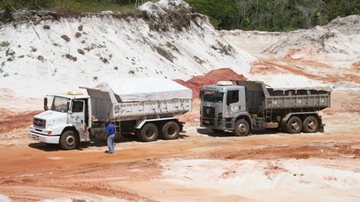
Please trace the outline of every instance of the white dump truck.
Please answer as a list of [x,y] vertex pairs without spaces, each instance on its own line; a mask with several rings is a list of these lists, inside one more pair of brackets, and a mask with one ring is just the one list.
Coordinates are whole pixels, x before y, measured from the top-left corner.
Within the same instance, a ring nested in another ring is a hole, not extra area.
[[109,119],[116,124],[116,133],[127,133],[136,134],[141,141],[155,141],[160,137],[167,140],[177,138],[182,130],[183,124],[174,116],[186,113],[191,110],[192,94],[191,90],[173,81],[161,78],[136,78],[116,80],[108,83],[102,83],[94,88],[80,87],[79,90],[52,96],[52,102],[50,107],[47,106],[48,102],[48,95],[44,100],[44,107],[45,111],[35,116],[29,132],[29,138],[36,141],[51,144],[59,144],[62,149],[73,149],[79,147],[81,141],[86,141],[103,136],[106,119]]

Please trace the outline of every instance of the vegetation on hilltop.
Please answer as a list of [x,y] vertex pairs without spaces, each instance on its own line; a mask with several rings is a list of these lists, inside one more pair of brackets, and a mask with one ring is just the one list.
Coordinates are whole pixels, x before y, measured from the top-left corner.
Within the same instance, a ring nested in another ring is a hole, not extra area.
[[287,31],[304,28],[310,28],[319,25],[324,25],[326,24],[338,16],[342,17],[354,14],[360,14],[360,0],[185,0],[189,3],[199,12],[209,16],[211,22],[217,29],[238,29],[253,30],[276,31]]
[[108,10],[113,11],[118,11],[122,13],[128,13],[137,12],[135,5],[136,4],[144,1],[138,0],[0,0],[0,4],[1,8],[6,10],[15,9],[28,9],[39,10],[43,9],[50,10],[65,14],[68,13],[76,13],[80,14],[87,13],[98,13],[102,11]]
[[[276,31],[287,31],[304,28],[310,28],[319,25],[324,25],[338,16],[342,17],[354,14],[360,14],[360,0],[184,0],[193,6],[196,11],[209,16],[211,23],[218,29],[236,29],[253,30]],[[28,9],[45,9],[55,11],[62,14],[71,13],[95,13],[106,10],[117,11],[124,13],[134,13],[139,12],[135,5],[144,2],[144,0],[0,0],[0,7],[6,10],[27,8]]]

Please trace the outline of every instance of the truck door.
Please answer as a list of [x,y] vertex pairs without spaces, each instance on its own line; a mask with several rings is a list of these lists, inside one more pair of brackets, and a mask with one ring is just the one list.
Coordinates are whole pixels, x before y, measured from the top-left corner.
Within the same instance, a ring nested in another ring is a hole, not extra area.
[[84,127],[86,127],[85,120],[85,101],[81,100],[73,100],[72,105],[72,111],[71,109],[72,115],[71,113],[70,120],[71,122],[79,133],[81,141],[82,140],[89,140],[89,135],[87,129]]
[[228,90],[226,100],[226,106],[227,104],[228,111],[231,116],[233,116],[238,112],[242,110],[241,107],[239,99],[239,90]]

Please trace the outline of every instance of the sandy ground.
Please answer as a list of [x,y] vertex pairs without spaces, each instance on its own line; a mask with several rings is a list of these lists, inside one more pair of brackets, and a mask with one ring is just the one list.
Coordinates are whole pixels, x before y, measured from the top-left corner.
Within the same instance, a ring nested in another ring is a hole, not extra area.
[[215,134],[210,131],[198,127],[198,102],[194,102],[194,110],[180,118],[188,123],[185,127],[186,132],[180,139],[169,141],[159,140],[155,142],[143,143],[131,136],[117,138],[116,153],[112,155],[105,154],[106,146],[105,141],[97,141],[83,145],[79,150],[61,151],[58,146],[35,143],[27,139],[27,127],[30,123],[32,115],[37,112],[12,112],[1,108],[0,119],[0,201],[170,201],[271,201],[294,200],[321,201],[360,201],[360,195],[360,112],[358,108],[360,104],[360,95],[356,93],[336,92],[333,97],[332,107],[323,111],[322,115],[326,125],[324,133],[291,135],[278,132],[259,132],[247,137],[234,137],[227,133]]

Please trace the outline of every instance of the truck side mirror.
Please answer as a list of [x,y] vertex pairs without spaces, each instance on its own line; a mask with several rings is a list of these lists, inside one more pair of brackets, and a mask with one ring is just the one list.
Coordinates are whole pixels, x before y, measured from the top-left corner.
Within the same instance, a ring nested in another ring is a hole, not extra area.
[[204,91],[201,90],[199,94],[199,99],[201,100],[202,99],[204,95]]
[[48,98],[46,97],[44,97],[44,104],[43,108],[44,106],[44,111],[47,111],[49,109],[48,106]]

